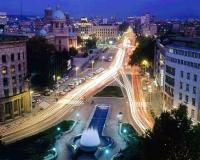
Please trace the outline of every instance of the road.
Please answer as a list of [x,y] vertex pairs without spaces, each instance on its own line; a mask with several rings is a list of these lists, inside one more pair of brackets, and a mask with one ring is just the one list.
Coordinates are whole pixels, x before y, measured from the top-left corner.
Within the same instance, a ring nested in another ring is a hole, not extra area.
[[1,132],[1,141],[6,144],[14,142],[24,138],[35,134],[45,130],[46,129],[50,127],[63,120],[66,115],[70,113],[74,105],[70,104],[71,101],[77,101],[81,103],[81,100],[84,99],[85,95],[92,90],[97,90],[103,86],[107,83],[113,79],[111,78],[115,76],[122,65],[125,54],[125,50],[123,48],[119,48],[118,52],[116,54],[115,58],[112,63],[111,66],[102,73],[96,76],[91,80],[85,83],[78,87],[62,98],[56,103],[43,111],[30,118],[30,117],[26,120],[20,125],[13,128],[13,127]]
[[[39,133],[60,122],[65,119],[67,115],[70,115],[74,107],[80,104],[89,96],[93,95],[98,90],[112,81],[120,74],[122,75],[123,81],[122,85],[125,89],[127,95],[127,99],[129,106],[130,111],[129,118],[131,122],[138,132],[139,133],[144,133],[147,129],[151,127],[150,124],[151,123],[147,116],[143,116],[145,109],[135,103],[135,100],[140,101],[139,97],[143,96],[138,92],[139,88],[134,88],[131,83],[123,69],[124,65],[125,58],[133,49],[129,42],[127,38],[125,38],[122,43],[117,46],[118,50],[110,66],[106,68],[103,72],[97,75],[83,84],[79,86],[64,96],[55,103],[46,109],[40,112],[35,115],[24,118],[21,120],[15,122],[21,125],[15,125],[9,128],[2,129],[0,132],[1,141],[5,144],[9,144],[29,136]],[[73,101],[78,102],[74,105]]]

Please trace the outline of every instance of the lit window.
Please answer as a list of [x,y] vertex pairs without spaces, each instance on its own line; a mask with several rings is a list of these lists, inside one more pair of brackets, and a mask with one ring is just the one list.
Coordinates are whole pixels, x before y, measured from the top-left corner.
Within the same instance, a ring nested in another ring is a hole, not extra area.
[[11,73],[15,73],[15,66],[13,64],[11,67]]
[[2,74],[7,74],[7,68],[8,67],[4,66],[2,68]]

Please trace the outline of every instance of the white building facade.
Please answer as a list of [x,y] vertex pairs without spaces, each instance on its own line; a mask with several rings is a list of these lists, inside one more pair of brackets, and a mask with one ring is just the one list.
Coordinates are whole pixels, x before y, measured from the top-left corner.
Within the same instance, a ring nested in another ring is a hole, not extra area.
[[200,96],[200,49],[193,49],[182,45],[174,44],[168,44],[164,45],[158,41],[156,46],[154,67],[155,65],[154,74],[156,79],[159,85],[163,95],[164,109],[168,110],[176,107],[180,104],[184,104],[188,106],[188,116],[195,120],[199,120]]

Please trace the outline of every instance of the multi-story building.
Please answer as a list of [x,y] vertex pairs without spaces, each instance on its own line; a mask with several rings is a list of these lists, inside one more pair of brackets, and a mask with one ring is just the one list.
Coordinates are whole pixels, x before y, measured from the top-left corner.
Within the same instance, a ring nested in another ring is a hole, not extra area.
[[64,50],[64,49],[68,50],[72,47],[77,48],[77,36],[72,26],[66,24],[66,17],[63,11],[60,10],[58,6],[55,11],[52,14],[52,16],[50,20],[50,25],[48,25],[48,31],[44,29],[44,26],[38,33],[39,35],[45,37],[48,41],[50,43],[54,45],[55,45],[56,49],[60,51]]
[[22,115],[27,112],[31,112],[31,101],[30,97],[29,84],[27,78],[27,68],[26,39],[23,37],[19,37],[1,36],[0,39],[0,122],[4,122],[8,120],[13,119],[17,117]]
[[148,37],[152,37],[156,35],[157,33],[157,25],[155,24],[145,24],[147,25],[143,25],[142,28],[142,35]]
[[117,37],[119,33],[119,29],[118,25],[96,25],[98,26],[93,26],[93,33],[96,37],[96,38],[101,40],[101,39],[103,40],[112,38],[116,38]]
[[178,106],[180,103],[188,105],[188,115],[194,120],[199,120],[200,96],[200,48],[193,48],[200,45],[200,41],[196,39],[188,38],[187,39],[183,38],[176,38],[178,39],[173,39],[169,41],[164,40],[162,41],[158,40],[156,45],[155,54],[155,67],[154,71],[155,77],[161,89],[163,95],[164,109],[171,109]]
[[89,39],[93,32],[92,33],[93,24],[89,22],[87,18],[86,17],[82,17],[80,21],[80,22],[73,24],[75,25],[75,29],[77,33],[81,38],[81,39],[85,40]]

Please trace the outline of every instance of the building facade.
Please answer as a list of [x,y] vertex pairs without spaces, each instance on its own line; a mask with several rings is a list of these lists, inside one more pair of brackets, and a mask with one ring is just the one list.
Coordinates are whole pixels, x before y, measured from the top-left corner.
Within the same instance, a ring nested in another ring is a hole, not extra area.
[[155,52],[154,73],[156,80],[159,85],[163,95],[164,109],[168,110],[176,107],[180,104],[184,104],[188,106],[188,116],[195,120],[199,120],[200,96],[200,49],[195,49],[191,47],[188,47],[188,44],[196,42],[188,42],[188,41],[184,44],[182,40],[181,43],[173,42],[168,43],[164,42],[157,41]]
[[119,29],[118,25],[96,25],[98,26],[93,26],[93,30],[92,28],[93,31],[92,31],[96,38],[102,40],[106,39],[115,38],[117,37],[119,33]]
[[26,40],[18,39],[17,41],[16,38],[12,40],[13,39],[6,40],[6,38],[2,40],[0,40],[0,69],[1,67],[0,74],[0,122],[4,122],[6,121],[23,115],[23,113],[31,112],[32,108],[31,105],[31,101],[29,87],[29,83],[27,79],[27,67]]
[[46,9],[45,12],[45,19],[48,19],[50,24],[46,24],[48,25],[42,27],[37,33],[40,37],[41,36],[45,37],[48,41],[49,43],[53,44],[56,48],[56,49],[60,51],[64,50],[68,50],[72,47],[77,48],[77,36],[74,30],[73,26],[67,24],[66,17],[66,16],[63,11],[60,10],[58,6],[55,11],[51,13],[48,12],[50,12],[49,10],[51,9]]

